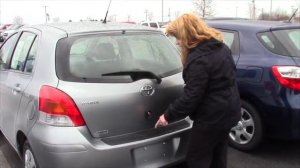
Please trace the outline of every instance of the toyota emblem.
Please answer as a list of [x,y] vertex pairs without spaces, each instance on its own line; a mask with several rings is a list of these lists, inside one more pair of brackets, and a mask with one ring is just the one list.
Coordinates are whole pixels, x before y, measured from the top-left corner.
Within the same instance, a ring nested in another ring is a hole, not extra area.
[[149,85],[144,85],[146,86],[143,86],[140,90],[141,95],[145,96],[149,96],[153,95],[155,91],[153,87]]

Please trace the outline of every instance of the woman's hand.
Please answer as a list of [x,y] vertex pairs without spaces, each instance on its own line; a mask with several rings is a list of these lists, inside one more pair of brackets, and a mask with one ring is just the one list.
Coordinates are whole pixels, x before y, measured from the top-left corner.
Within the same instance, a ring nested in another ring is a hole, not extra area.
[[168,123],[165,118],[164,115],[161,115],[158,121],[156,122],[155,127],[156,128],[163,126],[169,125],[168,124]]

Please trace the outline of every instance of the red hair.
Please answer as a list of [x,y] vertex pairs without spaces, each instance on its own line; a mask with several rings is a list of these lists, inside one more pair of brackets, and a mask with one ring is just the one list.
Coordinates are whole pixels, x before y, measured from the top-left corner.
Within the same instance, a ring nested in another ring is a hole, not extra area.
[[192,14],[183,14],[183,15],[179,17],[175,20],[170,23],[166,29],[166,34],[169,35],[173,36],[177,39],[181,41],[181,45],[182,45],[181,55],[182,63],[185,64],[190,50],[191,49],[197,46],[198,44],[203,42],[209,39],[214,38],[219,41],[223,42],[223,37],[221,33],[217,30],[208,26],[203,20],[196,16]]

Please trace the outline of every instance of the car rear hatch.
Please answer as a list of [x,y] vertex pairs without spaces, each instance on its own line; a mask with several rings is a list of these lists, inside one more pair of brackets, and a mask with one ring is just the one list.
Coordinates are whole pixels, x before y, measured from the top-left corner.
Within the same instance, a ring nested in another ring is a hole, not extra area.
[[[169,104],[179,95],[182,88],[182,83],[180,79],[180,75],[175,75],[171,77],[164,78],[162,84],[157,84],[155,80],[143,79],[135,82],[123,84],[119,84],[109,83],[105,84],[89,83],[76,83],[60,82],[58,89],[62,90],[72,97],[80,111],[90,131],[94,137],[104,137],[136,132],[153,128],[157,119],[166,109]],[[154,94],[148,97],[147,94]]]
[[63,39],[58,42],[56,54],[57,75],[60,79],[58,88],[70,96],[74,101],[82,115],[89,130],[94,138],[99,138],[117,136],[152,130],[159,116],[164,113],[169,104],[177,97],[181,94],[183,85],[181,74],[181,66],[179,53],[175,48],[163,34],[156,32],[119,32],[111,34],[102,34],[82,36],[76,36]]

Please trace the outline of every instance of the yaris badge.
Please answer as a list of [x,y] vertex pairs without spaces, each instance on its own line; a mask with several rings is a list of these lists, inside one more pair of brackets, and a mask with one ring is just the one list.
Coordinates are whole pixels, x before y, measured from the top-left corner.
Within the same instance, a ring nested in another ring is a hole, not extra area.
[[153,95],[155,91],[153,87],[149,85],[144,85],[146,86],[143,86],[140,90],[141,95],[146,96],[152,96]]

